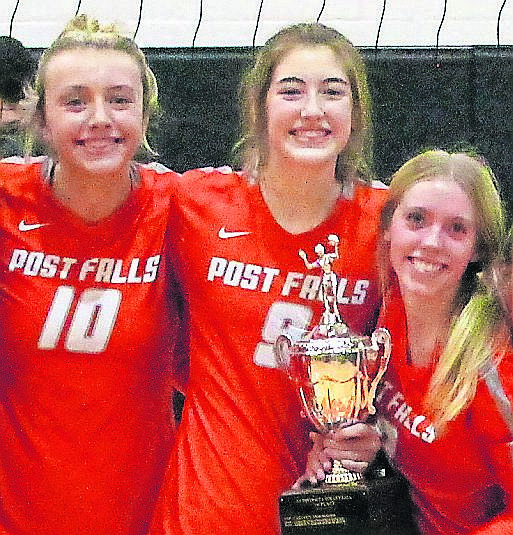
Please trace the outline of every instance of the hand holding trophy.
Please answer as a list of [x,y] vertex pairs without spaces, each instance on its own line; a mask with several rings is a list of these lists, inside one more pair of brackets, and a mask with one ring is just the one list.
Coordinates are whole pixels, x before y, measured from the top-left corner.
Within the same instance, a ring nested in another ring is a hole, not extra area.
[[[370,337],[353,334],[342,320],[338,307],[336,274],[333,269],[333,263],[339,256],[337,235],[328,235],[327,244],[334,249],[330,252],[320,243],[313,248],[318,258],[309,263],[306,253],[301,250],[299,254],[308,269],[320,268],[321,272],[320,291],[324,308],[319,324],[296,340],[285,331],[275,342],[276,359],[295,384],[304,409],[304,416],[310,420],[319,433],[327,437],[351,426],[365,422],[376,413],[374,402],[378,386],[387,369],[391,354],[391,340],[389,332],[383,328],[376,329]],[[280,512],[283,535],[310,534],[407,534],[415,532],[406,526],[408,515],[396,505],[401,502],[399,495],[405,491],[403,482],[379,472],[371,479],[365,478],[358,472],[345,469],[338,460],[334,460],[330,471],[319,487],[303,489],[294,488],[280,496]]]

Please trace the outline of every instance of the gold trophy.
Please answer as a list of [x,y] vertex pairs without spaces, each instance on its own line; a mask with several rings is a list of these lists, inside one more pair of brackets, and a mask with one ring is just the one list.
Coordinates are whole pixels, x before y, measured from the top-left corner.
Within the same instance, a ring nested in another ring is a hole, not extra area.
[[[303,413],[321,434],[362,421],[368,421],[376,415],[374,401],[378,386],[387,370],[391,354],[391,336],[385,328],[377,328],[370,337],[353,334],[341,319],[337,299],[337,279],[331,265],[338,256],[338,236],[330,235],[327,240],[334,251],[330,252],[320,243],[315,248],[316,260],[310,264],[304,251],[298,251],[308,269],[320,268],[322,272],[321,287],[324,309],[320,322],[311,330],[298,337],[286,328],[276,341],[274,351],[279,366],[286,371],[295,385],[303,406]],[[407,488],[403,479],[388,473],[388,469],[378,467],[365,476],[346,469],[335,459],[331,471],[320,486],[288,491],[280,497],[280,511],[282,535],[315,534],[329,535],[334,534],[396,534],[406,535],[416,533],[411,517]]]

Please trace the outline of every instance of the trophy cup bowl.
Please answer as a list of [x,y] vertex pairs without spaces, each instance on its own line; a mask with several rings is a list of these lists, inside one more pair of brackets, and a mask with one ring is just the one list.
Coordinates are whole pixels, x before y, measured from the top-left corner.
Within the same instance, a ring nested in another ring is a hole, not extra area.
[[[362,421],[368,421],[376,412],[374,401],[378,386],[387,369],[391,353],[391,336],[385,328],[377,328],[370,337],[352,334],[343,322],[331,323],[321,323],[295,341],[285,333],[277,338],[274,349],[278,364],[289,376],[294,383],[303,407],[303,415],[309,419],[318,432],[325,433]],[[403,497],[407,494],[406,483],[398,476],[390,476],[385,469],[377,469],[365,476],[346,469],[335,459],[331,472],[319,486],[303,489],[286,491],[280,498],[280,511],[282,535],[313,534],[399,534],[404,535],[416,533],[416,529],[411,522],[411,511],[407,509],[410,502]]]

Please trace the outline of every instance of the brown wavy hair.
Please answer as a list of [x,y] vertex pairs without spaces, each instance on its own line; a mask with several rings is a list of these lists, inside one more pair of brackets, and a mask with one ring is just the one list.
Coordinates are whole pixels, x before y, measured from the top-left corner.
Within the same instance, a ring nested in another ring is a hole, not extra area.
[[361,55],[348,39],[336,30],[317,23],[302,23],[286,27],[269,39],[257,54],[254,64],[243,76],[239,92],[241,112],[241,136],[234,148],[234,154],[249,176],[258,180],[259,173],[265,167],[269,151],[267,131],[266,99],[274,71],[285,55],[294,49],[299,48],[324,46],[332,50],[338,59],[350,82],[352,94],[352,128],[350,137],[345,147],[338,157],[335,176],[340,182],[359,179],[369,183],[373,179],[371,101],[367,78],[366,69]]

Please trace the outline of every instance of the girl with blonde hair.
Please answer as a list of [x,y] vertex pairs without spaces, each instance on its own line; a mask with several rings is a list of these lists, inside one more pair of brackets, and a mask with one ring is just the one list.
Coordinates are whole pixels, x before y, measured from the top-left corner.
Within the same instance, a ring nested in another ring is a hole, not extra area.
[[378,396],[378,408],[388,431],[387,447],[396,466],[409,480],[421,533],[431,535],[508,533],[513,530],[513,411],[513,353],[499,302],[482,282],[499,256],[504,238],[504,211],[492,172],[484,162],[468,154],[428,151],[410,160],[392,177],[388,200],[382,212],[378,261],[381,269],[384,298],[379,324],[390,331],[392,338],[392,355],[386,379]]
[[168,229],[171,173],[164,175],[134,162],[135,155],[145,144],[146,127],[157,102],[156,83],[143,55],[134,42],[117,31],[83,15],[74,19],[41,58],[35,87],[36,93],[32,126],[47,145],[51,156],[25,163],[0,163],[0,346],[2,361],[0,408],[0,532],[12,534],[140,535],[146,532],[174,437],[170,400],[174,381],[173,348],[178,320],[171,273],[164,246]]

